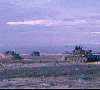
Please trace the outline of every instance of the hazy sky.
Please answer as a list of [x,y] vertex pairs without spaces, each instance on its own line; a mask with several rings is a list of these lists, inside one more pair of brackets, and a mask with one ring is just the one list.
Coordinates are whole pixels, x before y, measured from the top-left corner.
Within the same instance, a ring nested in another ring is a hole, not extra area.
[[86,44],[100,44],[100,0],[0,0],[0,46],[52,46],[67,45]]

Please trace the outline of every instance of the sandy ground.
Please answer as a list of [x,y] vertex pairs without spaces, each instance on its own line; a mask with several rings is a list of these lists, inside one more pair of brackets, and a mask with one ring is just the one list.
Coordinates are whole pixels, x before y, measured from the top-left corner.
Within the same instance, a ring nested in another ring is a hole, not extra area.
[[52,77],[47,77],[49,78],[19,78],[5,79],[4,80],[0,82],[0,88],[3,89],[90,89],[95,88],[93,89],[97,88],[96,89],[100,88],[100,77],[98,80],[90,81],[86,81],[78,79],[79,80],[69,80],[68,77],[54,77],[56,78]]
[[[12,72],[16,72],[15,69],[22,68],[26,68],[24,72],[25,75],[25,73],[27,74],[29,73],[26,73],[26,72],[32,68],[32,72],[35,68],[36,71],[37,69],[41,71],[41,68],[45,66],[46,67],[42,70],[46,73],[48,73],[50,72],[45,70],[49,70],[53,71],[54,70],[50,70],[52,69],[56,69],[54,71],[51,75],[52,76],[46,77],[43,76],[43,75],[40,77],[33,77],[27,78],[29,77],[24,78],[20,77],[11,78],[7,79],[7,78],[0,79],[0,85],[0,89],[100,89],[100,64],[94,63],[96,64],[91,63],[93,64],[82,64],[76,65],[72,64],[70,65],[65,63],[61,63],[55,65],[56,64],[52,63],[42,64],[44,63],[37,64],[39,63],[31,64],[24,64],[18,63],[20,64],[4,64],[0,66],[0,76],[1,74],[0,78],[1,78],[2,74],[1,75],[2,71],[4,73],[3,76],[5,75],[6,78],[6,75],[11,75],[9,74],[17,75]],[[69,72],[70,70],[71,77],[70,75],[66,75],[64,76],[60,74],[62,76],[53,77],[52,75],[54,72],[58,72],[56,70],[58,70],[59,74],[61,72],[62,74],[64,69],[66,73],[68,69],[65,70],[65,68],[70,68]],[[60,68],[61,68],[62,71],[59,72]],[[47,67],[49,67],[48,69],[44,69]],[[36,72],[37,74],[41,72]],[[64,66],[63,68],[60,67]],[[76,78],[77,76],[78,75],[78,78]],[[55,66],[55,68],[54,68],[54,64]],[[73,71],[76,70],[75,72]],[[35,70],[33,73],[34,74]],[[8,73],[7,71],[8,69]],[[10,70],[10,74],[9,72]],[[79,74],[77,74],[78,72]],[[53,68],[52,67],[53,65]],[[92,71],[94,72],[91,72]],[[89,76],[91,77],[88,77]]]

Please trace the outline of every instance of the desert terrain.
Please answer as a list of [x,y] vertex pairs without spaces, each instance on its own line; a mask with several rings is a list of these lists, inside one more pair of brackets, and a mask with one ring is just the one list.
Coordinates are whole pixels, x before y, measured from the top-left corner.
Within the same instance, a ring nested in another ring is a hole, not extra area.
[[58,89],[56,88],[61,89],[89,89],[93,88],[96,89],[100,88],[100,64],[98,63],[73,63],[71,64],[63,62],[57,63],[56,64],[52,62],[53,63],[15,63],[11,64],[11,63],[0,64],[0,88],[3,89]]

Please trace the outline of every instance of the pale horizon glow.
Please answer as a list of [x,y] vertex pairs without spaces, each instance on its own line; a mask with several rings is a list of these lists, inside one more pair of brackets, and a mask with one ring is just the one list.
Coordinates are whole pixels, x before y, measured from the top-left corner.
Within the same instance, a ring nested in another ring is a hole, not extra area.
[[100,32],[87,32],[89,31],[81,33],[82,34],[100,34]]
[[89,33],[96,34],[100,34],[100,32],[91,32]]
[[8,22],[5,24],[12,25],[42,25],[51,26],[55,25],[53,26],[60,25],[71,25],[84,24],[88,22],[85,20],[77,20],[69,21],[65,20],[67,21],[63,20],[31,20],[29,21],[22,21],[12,22]]
[[20,21],[8,22],[5,24],[12,25],[41,25],[50,26],[63,25],[79,25],[86,24],[84,25],[88,24],[86,25],[91,24],[100,24],[100,20],[94,20],[94,21],[83,19],[76,19],[71,21],[65,20],[57,20],[51,19],[53,20],[47,19],[48,20],[44,19],[46,20],[42,19],[44,20],[40,19],[42,20],[38,19],[40,20],[29,20],[25,21],[24,19],[24,21]]

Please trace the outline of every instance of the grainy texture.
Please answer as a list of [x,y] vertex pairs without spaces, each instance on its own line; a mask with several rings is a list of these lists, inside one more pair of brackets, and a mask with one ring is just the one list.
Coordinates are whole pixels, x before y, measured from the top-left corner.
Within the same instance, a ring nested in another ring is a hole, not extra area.
[[100,65],[98,64],[65,64],[67,65],[58,63],[60,64],[56,65],[52,64],[49,67],[48,64],[44,64],[44,66],[38,66],[39,64],[39,62],[37,66],[35,66],[35,64],[17,64],[16,65],[12,64],[4,65],[0,67],[0,88],[32,88],[100,88]]

